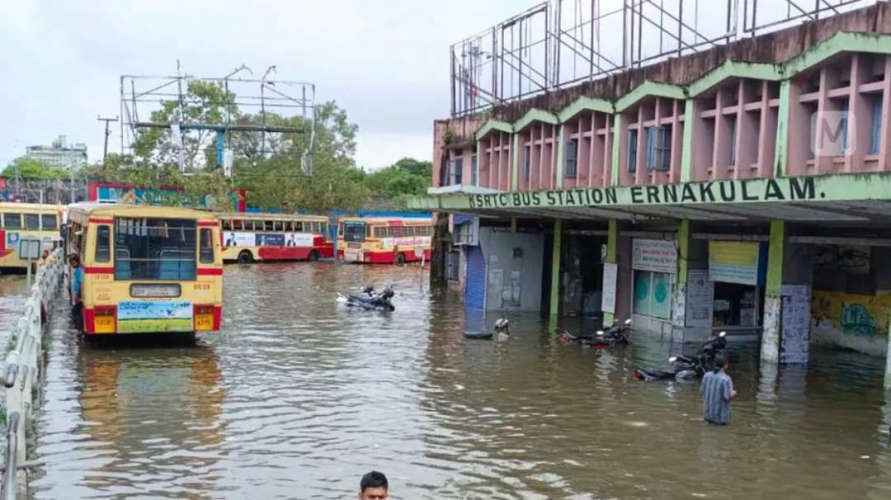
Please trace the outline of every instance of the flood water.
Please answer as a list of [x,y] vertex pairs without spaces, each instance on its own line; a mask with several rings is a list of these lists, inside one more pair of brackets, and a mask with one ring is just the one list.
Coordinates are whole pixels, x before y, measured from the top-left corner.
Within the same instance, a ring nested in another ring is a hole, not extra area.
[[[227,267],[223,332],[200,338],[196,345],[84,345],[57,316],[49,345],[49,363],[34,459],[44,461],[31,483],[36,498],[354,498],[361,474],[376,468],[388,474],[394,499],[593,498],[891,498],[891,453],[887,428],[891,418],[881,386],[883,360],[851,353],[813,350],[809,368],[782,368],[777,376],[759,373],[754,345],[733,347],[731,372],[739,394],[731,427],[703,425],[696,384],[635,381],[631,374],[636,365],[660,365],[673,347],[639,337],[630,347],[595,351],[556,343],[537,316],[512,316],[513,337],[504,343],[464,339],[465,317],[454,292],[434,296],[419,287],[418,269],[299,263]],[[348,310],[335,302],[335,293],[366,283],[395,283],[397,311],[389,315]]]

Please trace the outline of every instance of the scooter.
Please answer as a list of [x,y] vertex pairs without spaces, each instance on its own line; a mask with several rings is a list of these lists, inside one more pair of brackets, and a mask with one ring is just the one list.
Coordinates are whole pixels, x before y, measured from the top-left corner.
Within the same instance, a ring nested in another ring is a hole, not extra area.
[[349,307],[359,307],[366,310],[370,310],[377,309],[385,311],[392,311],[396,309],[392,303],[392,298],[395,294],[392,287],[388,285],[381,292],[376,292],[373,286],[364,287],[360,295],[350,293],[345,296],[338,293],[338,301],[343,302]]
[[712,367],[716,353],[726,348],[726,331],[722,331],[711,337],[703,343],[697,356],[689,356],[683,355],[671,356],[668,360],[671,366],[671,370],[666,370],[639,368],[634,371],[635,378],[643,381],[672,379],[681,380],[691,380],[702,377]]
[[627,345],[631,343],[628,337],[631,328],[632,320],[629,318],[623,322],[615,324],[606,330],[598,330],[592,335],[584,335],[576,336],[571,334],[567,331],[562,332],[558,338],[563,343],[578,343],[584,346],[601,348],[616,345]]

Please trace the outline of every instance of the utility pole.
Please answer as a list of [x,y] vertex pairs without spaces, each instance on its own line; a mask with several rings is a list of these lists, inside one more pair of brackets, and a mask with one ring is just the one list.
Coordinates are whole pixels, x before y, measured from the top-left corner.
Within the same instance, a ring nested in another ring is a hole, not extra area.
[[97,120],[106,122],[105,123],[104,148],[103,151],[103,165],[104,165],[108,150],[108,140],[111,132],[110,129],[110,122],[116,122],[120,119],[117,116],[114,118],[101,117],[101,115],[97,115]]

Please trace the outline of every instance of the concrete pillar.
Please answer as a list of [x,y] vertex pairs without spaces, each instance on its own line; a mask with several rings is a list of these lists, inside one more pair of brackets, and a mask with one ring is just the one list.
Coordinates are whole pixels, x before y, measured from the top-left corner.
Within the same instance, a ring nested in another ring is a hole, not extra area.
[[555,320],[559,315],[560,279],[560,270],[562,243],[562,220],[557,218],[554,222],[554,231],[552,251],[552,265],[549,314],[551,319]]
[[[606,263],[617,263],[617,248],[618,244],[617,221],[615,220],[608,220],[607,252],[605,262]],[[615,313],[603,312],[603,326],[606,327],[612,326],[615,321]],[[616,289],[618,292],[618,283],[616,283]]]
[[773,220],[770,224],[768,259],[763,320],[763,329],[761,341],[761,364],[768,363],[776,364],[779,360],[782,299],[783,257],[785,238],[785,225],[783,221]]
[[689,220],[682,220],[679,226],[677,236],[677,267],[676,282],[673,288],[672,312],[671,316],[672,326],[672,340],[675,342],[682,342],[684,338],[686,323],[687,274],[690,248],[690,238],[691,236]]
[[[556,164],[554,167],[556,171],[556,184],[555,189],[562,189],[563,187],[565,163],[565,147],[564,143],[565,139],[565,125],[561,123],[555,144],[556,152]],[[576,151],[576,161],[578,166],[579,151]],[[576,175],[578,178],[578,171]]]

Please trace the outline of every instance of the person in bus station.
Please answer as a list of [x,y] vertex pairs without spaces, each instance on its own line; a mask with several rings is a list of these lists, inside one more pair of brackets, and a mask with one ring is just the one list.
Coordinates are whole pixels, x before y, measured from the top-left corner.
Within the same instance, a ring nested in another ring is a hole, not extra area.
[[50,252],[47,248],[46,250],[44,250],[41,257],[38,262],[38,268],[49,262],[51,257]]
[[71,294],[72,306],[71,311],[72,319],[75,325],[82,325],[83,303],[82,295],[83,283],[83,270],[80,264],[80,259],[78,255],[72,254],[69,258],[69,263],[71,267]]

